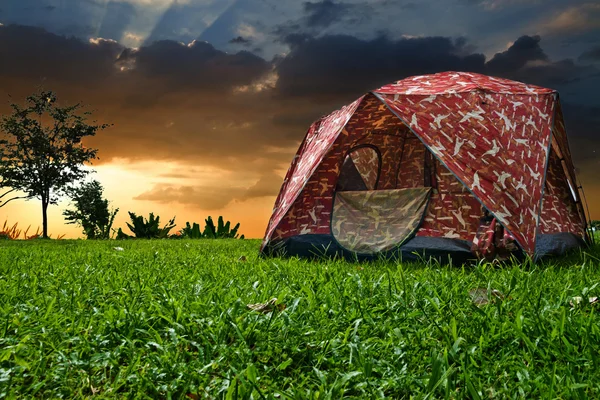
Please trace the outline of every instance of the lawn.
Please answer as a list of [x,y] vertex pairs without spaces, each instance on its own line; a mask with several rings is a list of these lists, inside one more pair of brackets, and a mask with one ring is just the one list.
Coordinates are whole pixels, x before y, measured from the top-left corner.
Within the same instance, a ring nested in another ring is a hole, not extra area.
[[[332,260],[262,259],[257,256],[259,240],[168,240],[102,241],[0,241],[0,398],[278,398],[514,398],[600,398],[600,303],[590,304],[590,298],[600,296],[600,251],[597,247],[561,260],[536,264],[447,266],[385,262],[355,264]],[[250,310],[247,305],[267,302],[277,297],[275,305],[265,312]]]

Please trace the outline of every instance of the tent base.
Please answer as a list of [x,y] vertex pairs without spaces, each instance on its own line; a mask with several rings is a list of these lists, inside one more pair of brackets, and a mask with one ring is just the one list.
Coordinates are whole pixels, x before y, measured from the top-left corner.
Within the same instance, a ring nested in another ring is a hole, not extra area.
[[587,246],[587,245],[583,239],[569,232],[560,232],[562,233],[545,234],[541,234],[537,237],[536,244],[536,260],[545,259],[549,257],[562,255],[570,251]]
[[[443,264],[463,264],[470,261],[477,261],[476,257],[471,251],[471,241],[438,237],[428,237],[420,236],[414,237],[401,246],[393,250],[374,254],[363,254],[350,251],[344,248],[329,234],[306,234],[277,240],[269,243],[262,253],[263,256],[286,257],[296,257],[313,259],[328,258],[341,258],[351,261],[369,261],[385,259],[408,261],[436,261]],[[585,246],[585,242],[577,236],[571,233],[556,233],[552,234],[540,234],[537,239],[535,260],[545,259],[552,256],[562,255],[569,251]],[[520,252],[514,254],[517,259],[524,258],[524,254]]]
[[339,245],[332,235],[322,234],[309,234],[286,238],[272,242],[263,250],[263,255],[272,256],[295,257],[316,259],[323,258],[341,258],[351,261],[369,261],[383,259],[390,259],[408,261],[435,260],[441,263],[463,263],[476,258],[470,249],[472,243],[464,240],[433,237],[414,237],[398,248],[389,251],[373,254],[363,254],[350,251]]

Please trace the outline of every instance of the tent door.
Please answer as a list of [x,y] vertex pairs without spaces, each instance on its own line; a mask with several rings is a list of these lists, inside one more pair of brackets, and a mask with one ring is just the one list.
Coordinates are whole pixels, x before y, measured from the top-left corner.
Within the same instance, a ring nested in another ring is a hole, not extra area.
[[332,217],[332,233],[339,244],[348,250],[360,253],[372,254],[390,250],[398,246],[411,237],[420,225],[426,211],[431,188],[427,187],[416,187],[403,189],[382,190],[336,191]]

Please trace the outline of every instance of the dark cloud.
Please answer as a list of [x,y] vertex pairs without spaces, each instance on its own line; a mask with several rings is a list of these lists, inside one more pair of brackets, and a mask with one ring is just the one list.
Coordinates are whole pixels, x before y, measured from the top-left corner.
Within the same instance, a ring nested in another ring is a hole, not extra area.
[[251,42],[251,40],[246,39],[241,36],[236,36],[238,37],[233,38],[228,42],[234,44],[249,45]]
[[600,71],[592,66],[582,66],[569,59],[551,61],[549,57],[540,46],[541,38],[537,36],[522,36],[515,41],[506,51],[495,54],[493,58],[486,63],[486,72],[489,74],[547,87],[558,89],[566,85],[596,76]]
[[[184,172],[160,178],[184,180],[182,185],[159,185],[137,198],[219,208],[231,202],[275,195],[281,183],[280,174],[285,171],[310,122],[372,89],[407,76],[453,70],[481,72],[559,89],[576,162],[579,166],[592,162],[598,141],[593,130],[600,124],[598,106],[590,103],[582,108],[578,87],[599,84],[597,67],[581,65],[572,60],[553,61],[543,50],[540,37],[524,36],[486,63],[485,57],[477,52],[466,38],[429,37],[392,39],[383,35],[369,41],[342,35],[315,37],[305,34],[286,35],[283,39],[291,51],[271,62],[245,51],[229,55],[200,40],[187,45],[173,41],[159,41],[136,50],[127,49],[113,41],[84,42],[55,35],[41,29],[18,26],[1,26],[0,31],[0,114],[7,112],[4,101],[8,92],[21,99],[32,92],[43,76],[46,88],[57,90],[60,100],[83,101],[97,111],[96,116],[115,125],[92,139],[88,144],[100,149],[101,163],[119,159],[121,163],[132,161],[176,162],[187,167]],[[240,179],[233,182],[224,179],[207,187],[188,183],[196,178],[194,166],[208,166],[231,172]],[[597,177],[588,180],[597,185]]]
[[456,70],[482,72],[484,68],[485,58],[482,54],[464,54],[465,41],[455,42],[449,38],[440,37],[412,38],[392,40],[384,36],[371,40],[361,40],[351,36],[339,35],[314,38],[304,35],[290,35],[284,39],[291,48],[291,52],[279,63],[277,68],[279,75],[278,89],[284,95],[289,96],[320,95],[353,95],[357,96],[366,91],[406,76],[431,73],[448,70]]
[[578,58],[579,61],[584,62],[600,62],[600,46],[596,46],[596,47],[582,53]]
[[495,54],[493,58],[487,62],[487,68],[490,73],[499,74],[510,71],[516,71],[523,67],[528,63],[534,61],[548,61],[548,56],[545,54],[540,46],[540,36],[521,36],[511,45],[509,49],[501,53]]
[[245,51],[234,54],[228,54],[215,49],[211,44],[205,42],[195,41],[187,45],[177,42],[164,40],[155,42],[134,52],[123,53],[118,62],[131,64],[136,66],[128,73],[135,75],[141,75],[145,78],[161,80],[170,86],[172,90],[184,87],[188,89],[216,89],[220,90],[246,84],[264,75],[269,69],[269,64],[263,59]]
[[276,61],[279,78],[277,88],[282,96],[307,96],[327,98],[333,96],[356,96],[382,85],[409,76],[450,70],[478,72],[559,89],[567,85],[597,76],[600,72],[597,67],[581,65],[570,59],[552,61],[542,48],[540,36],[521,36],[506,50],[496,54],[487,63],[483,55],[478,54],[465,37],[454,39],[442,37],[407,38],[392,40],[384,36],[371,40],[362,40],[351,36],[333,35],[315,38],[307,34],[291,34],[283,39],[292,49],[285,58]]
[[0,26],[0,75],[13,79],[21,78],[34,80],[40,83],[47,79],[74,82],[82,84],[96,83],[109,77],[115,70],[114,60],[123,51],[123,47],[116,42],[105,40],[98,40],[93,43],[86,43],[74,38],[67,38],[50,33],[40,28],[27,27],[15,25]]
[[[292,35],[306,35],[320,37],[324,31],[329,31],[333,26],[337,33],[347,32],[349,27],[370,26],[373,21],[388,19],[390,14],[395,14],[398,10],[408,13],[418,10],[421,6],[416,3],[403,0],[380,0],[376,2],[350,2],[330,0],[320,0],[315,2],[307,1],[302,3],[303,14],[297,18],[288,19],[285,23],[277,25],[271,31],[276,38],[286,38]],[[383,26],[376,26],[375,31],[384,34],[389,30],[396,30]]]
[[348,4],[337,2],[330,0],[324,0],[317,2],[304,2],[303,6],[306,16],[306,26],[314,28],[323,28],[327,27],[333,23],[339,21],[343,16],[347,14],[351,6]]
[[[209,43],[197,42],[187,45],[171,41],[160,41],[138,50],[126,49],[112,41],[98,40],[93,43],[61,37],[37,28],[14,26],[0,26],[0,37],[0,114],[7,112],[8,94],[18,101],[31,93],[40,85],[57,92],[61,101],[69,103],[83,101],[98,112],[94,114],[106,122],[114,123],[115,127],[92,139],[89,143],[100,149],[101,162],[109,162],[115,157],[132,160],[175,160],[182,163],[199,163],[229,169],[251,168],[256,173],[273,170],[288,162],[290,155],[266,154],[266,147],[287,148],[293,147],[298,135],[294,136],[292,127],[282,127],[273,131],[270,121],[272,114],[286,110],[270,100],[270,95],[250,86],[272,68],[268,62],[247,52],[228,54],[215,49]],[[303,104],[294,104],[294,108],[302,112]]]

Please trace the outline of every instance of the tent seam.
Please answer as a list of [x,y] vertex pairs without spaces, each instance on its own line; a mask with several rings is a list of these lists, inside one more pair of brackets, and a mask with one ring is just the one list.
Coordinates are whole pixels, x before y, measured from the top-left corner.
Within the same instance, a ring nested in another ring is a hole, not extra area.
[[550,155],[553,138],[553,132],[555,124],[557,112],[558,112],[558,96],[557,92],[554,96],[554,109],[551,126],[550,127],[549,139],[546,151],[546,157],[543,177],[541,195],[537,217],[534,239],[534,243],[536,243],[539,232],[539,227],[542,213],[543,201],[543,197],[544,197],[547,178],[547,174],[549,166]]

